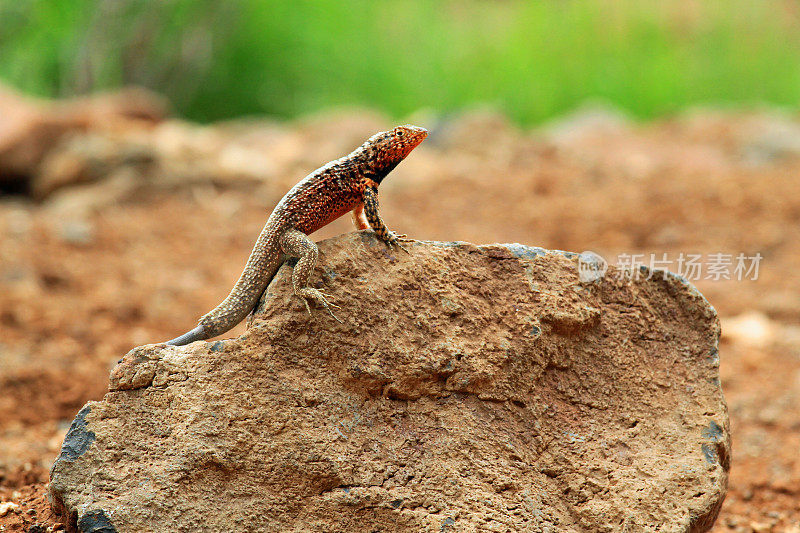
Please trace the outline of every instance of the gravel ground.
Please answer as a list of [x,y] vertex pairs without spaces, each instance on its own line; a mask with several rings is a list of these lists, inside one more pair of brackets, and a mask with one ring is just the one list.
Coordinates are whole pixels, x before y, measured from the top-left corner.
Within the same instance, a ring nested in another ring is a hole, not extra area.
[[[382,214],[389,227],[418,239],[513,242],[572,251],[593,250],[615,264],[636,253],[645,264],[666,257],[670,270],[679,270],[679,260],[700,253],[701,275],[695,282],[722,318],[721,381],[730,409],[734,458],[729,493],[714,531],[800,531],[800,279],[795,270],[800,261],[800,122],[775,112],[724,113],[705,109],[653,124],[636,125],[610,110],[587,109],[535,131],[520,131],[490,112],[475,112],[452,118],[418,117],[414,120],[432,129],[431,136],[382,185]],[[0,195],[0,503],[0,531],[28,531],[31,526],[58,528],[44,495],[49,470],[70,421],[82,404],[105,394],[110,367],[133,346],[165,340],[185,331],[225,296],[238,275],[269,211],[289,187],[312,169],[343,154],[389,122],[370,112],[350,111],[284,124],[263,121],[200,127],[171,121],[144,128],[93,131],[64,137],[24,186],[6,190],[39,192],[36,200],[26,195]],[[351,230],[345,217],[314,235],[318,240]],[[758,280],[752,271],[739,280],[735,269],[739,253],[750,268],[760,253]]]

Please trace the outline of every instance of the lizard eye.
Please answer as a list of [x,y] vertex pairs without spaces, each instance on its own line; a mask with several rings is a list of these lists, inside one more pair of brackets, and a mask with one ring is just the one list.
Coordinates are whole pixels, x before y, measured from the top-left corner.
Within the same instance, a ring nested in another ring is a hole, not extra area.
[[404,135],[404,131],[402,130],[398,130],[396,134],[399,137],[403,137]]

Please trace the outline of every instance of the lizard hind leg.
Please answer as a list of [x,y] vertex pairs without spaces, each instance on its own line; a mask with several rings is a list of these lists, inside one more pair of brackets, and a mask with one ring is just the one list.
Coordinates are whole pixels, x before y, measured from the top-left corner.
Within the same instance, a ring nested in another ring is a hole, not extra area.
[[322,291],[308,286],[309,279],[317,262],[318,249],[315,243],[304,233],[296,229],[288,229],[280,239],[280,246],[285,254],[299,258],[292,274],[292,282],[295,295],[299,296],[303,301],[309,314],[311,315],[310,300],[325,308],[334,319],[341,322],[333,313],[332,308],[338,308],[338,306],[328,301]]
[[370,225],[365,213],[364,204],[363,202],[357,205],[351,212],[352,218],[353,223],[358,230],[365,230],[370,228]]

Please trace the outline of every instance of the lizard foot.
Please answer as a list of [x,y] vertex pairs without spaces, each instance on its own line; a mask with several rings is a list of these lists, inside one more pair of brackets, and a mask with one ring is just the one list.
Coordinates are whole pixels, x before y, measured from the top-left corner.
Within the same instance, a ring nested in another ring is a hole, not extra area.
[[313,301],[325,308],[332,317],[339,322],[343,322],[335,316],[331,308],[341,308],[337,305],[329,302],[321,290],[309,287],[305,287],[296,291],[296,295],[302,298],[307,310],[310,316],[312,314],[311,309],[309,304],[309,300]]
[[404,234],[400,234],[390,233],[384,242],[392,249],[398,248],[410,255],[410,253],[407,248],[402,245],[401,242],[411,242],[414,240],[409,238]]

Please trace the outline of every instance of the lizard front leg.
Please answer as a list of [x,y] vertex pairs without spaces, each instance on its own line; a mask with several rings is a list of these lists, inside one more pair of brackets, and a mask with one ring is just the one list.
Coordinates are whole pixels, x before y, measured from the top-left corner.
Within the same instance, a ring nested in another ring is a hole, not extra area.
[[364,213],[369,224],[375,232],[377,237],[388,245],[392,246],[396,246],[408,252],[400,243],[400,239],[405,236],[399,236],[386,227],[379,213],[378,194],[377,187],[372,186],[368,186],[364,188],[363,209]]
[[292,282],[295,295],[301,297],[310,315],[309,300],[315,301],[326,309],[334,319],[341,322],[332,312],[331,307],[338,307],[327,300],[320,290],[308,286],[308,282],[318,259],[318,249],[316,244],[304,233],[296,229],[288,229],[280,238],[279,243],[283,252],[287,255],[299,258],[292,272]]

